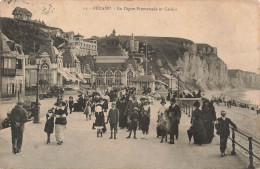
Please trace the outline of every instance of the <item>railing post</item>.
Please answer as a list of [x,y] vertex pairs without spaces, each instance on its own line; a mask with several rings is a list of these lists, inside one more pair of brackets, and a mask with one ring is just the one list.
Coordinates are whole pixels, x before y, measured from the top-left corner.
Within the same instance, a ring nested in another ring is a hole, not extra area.
[[250,169],[255,169],[255,167],[253,165],[253,152],[252,141],[252,137],[248,137],[249,143],[249,159],[250,163],[248,167]]
[[186,103],[185,109],[185,113],[188,114],[187,111],[187,105]]
[[236,155],[235,148],[235,129],[236,128],[232,127],[232,148],[231,155]]
[[190,107],[189,105],[189,113],[188,117],[190,117],[191,112]]
[[188,117],[190,117],[192,112],[193,112],[193,107],[192,105],[191,111],[189,113]]

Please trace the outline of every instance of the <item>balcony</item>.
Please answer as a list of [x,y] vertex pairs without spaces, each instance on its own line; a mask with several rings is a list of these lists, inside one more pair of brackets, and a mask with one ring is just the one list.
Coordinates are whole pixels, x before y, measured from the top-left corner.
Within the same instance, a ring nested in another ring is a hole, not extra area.
[[16,74],[16,69],[6,68],[2,68],[2,75],[7,76],[15,76]]
[[16,76],[23,76],[23,70],[21,69],[16,69]]

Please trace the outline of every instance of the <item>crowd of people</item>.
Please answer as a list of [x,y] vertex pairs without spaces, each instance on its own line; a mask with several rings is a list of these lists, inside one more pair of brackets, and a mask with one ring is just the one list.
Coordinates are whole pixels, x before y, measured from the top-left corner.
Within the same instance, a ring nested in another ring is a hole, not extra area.
[[[92,116],[96,117],[91,128],[97,131],[97,137],[102,138],[103,133],[107,131],[106,124],[110,124],[111,135],[108,139],[117,139],[117,134],[118,128],[122,129],[126,128],[128,133],[127,139],[131,138],[132,134],[134,139],[137,139],[137,130],[141,130],[143,135],[143,139],[148,140],[149,129],[151,118],[151,109],[149,99],[144,95],[138,100],[134,93],[130,90],[123,89],[118,91],[111,100],[111,92],[106,91],[104,97],[98,92],[84,94],[80,91],[76,102],[74,102],[74,98],[70,96],[68,101],[64,101],[62,96],[58,96],[53,108],[52,106],[46,114],[46,121],[44,130],[47,134],[47,139],[46,144],[50,144],[50,135],[55,132],[55,137],[58,145],[62,145],[64,141],[64,133],[66,129],[67,121],[67,116],[74,111],[80,111],[84,112],[87,121],[91,120]],[[189,140],[193,135],[194,143],[195,144],[199,145],[211,143],[214,136],[214,123],[220,138],[220,144],[221,156],[225,155],[226,144],[229,133],[229,125],[230,125],[236,128],[236,126],[230,119],[225,117],[227,112],[223,111],[221,113],[222,117],[217,119],[215,109],[212,101],[202,98],[203,105],[201,107],[199,101],[196,101],[193,105],[195,108],[192,113],[191,122],[191,126],[188,132]],[[167,136],[170,136],[169,144],[175,144],[175,139],[178,140],[179,134],[179,127],[181,116],[181,108],[177,102],[176,98],[172,97],[170,100],[170,106],[166,108],[166,101],[163,97],[160,103],[161,105],[157,112],[157,137],[161,137],[161,144],[165,140],[167,143]],[[22,139],[24,124],[27,119],[26,114],[26,110],[22,108],[22,104],[19,100],[16,107],[12,110],[10,118],[11,118],[12,139],[13,147],[12,149],[15,154],[21,152]],[[110,110],[108,104],[109,100],[112,102]],[[105,123],[106,116],[107,118]]]
[[231,107],[232,109],[232,105],[234,107],[245,108],[256,111],[257,114],[260,114],[259,107],[258,105],[250,104],[237,101],[234,99],[226,99],[224,96],[220,95],[222,96],[212,98],[212,101],[216,103],[217,105],[221,105],[219,104],[222,103],[230,109]]
[[[189,91],[184,92],[186,91],[184,91],[179,93],[179,99],[180,98],[201,98],[202,96],[201,92],[199,89],[197,93],[194,91],[190,93]],[[169,102],[170,98],[174,97],[172,98],[174,98],[178,97],[178,91],[174,91],[170,90],[169,89],[167,99]]]

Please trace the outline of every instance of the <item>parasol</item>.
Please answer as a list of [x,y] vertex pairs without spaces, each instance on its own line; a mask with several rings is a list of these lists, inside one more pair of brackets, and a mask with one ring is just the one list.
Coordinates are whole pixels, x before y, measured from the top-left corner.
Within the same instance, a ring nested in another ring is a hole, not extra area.
[[189,129],[188,131],[187,129],[187,132],[189,140],[189,145],[192,138],[193,134],[192,125]]

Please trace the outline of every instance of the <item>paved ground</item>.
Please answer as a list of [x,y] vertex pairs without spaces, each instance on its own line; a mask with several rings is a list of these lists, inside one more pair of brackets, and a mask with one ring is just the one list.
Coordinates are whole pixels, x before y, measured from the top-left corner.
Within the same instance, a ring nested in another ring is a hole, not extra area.
[[0,168],[56,168],[122,168],[157,168],[196,169],[209,169],[222,168],[233,169],[246,168],[249,160],[240,158],[240,156],[233,156],[229,155],[224,158],[220,158],[219,147],[219,137],[215,138],[212,144],[208,145],[197,146],[192,144],[189,145],[186,132],[189,127],[189,119],[186,114],[182,115],[180,126],[180,134],[179,138],[173,146],[165,143],[159,143],[160,139],[156,137],[156,133],[155,128],[156,124],[155,120],[159,102],[156,102],[156,106],[152,106],[152,113],[150,129],[148,140],[141,139],[142,135],[139,130],[137,134],[137,140],[131,139],[126,139],[127,134],[126,130],[119,130],[117,140],[109,140],[110,133],[105,133],[103,138],[96,138],[96,131],[91,129],[93,121],[86,121],[82,112],[76,112],[68,116],[68,122],[64,143],[61,147],[56,144],[54,135],[51,136],[51,144],[45,145],[46,137],[46,133],[43,131],[45,120],[44,118],[40,124],[27,123],[24,135],[24,141],[22,153],[15,155],[11,153],[11,138],[10,129],[5,129],[0,131]]

